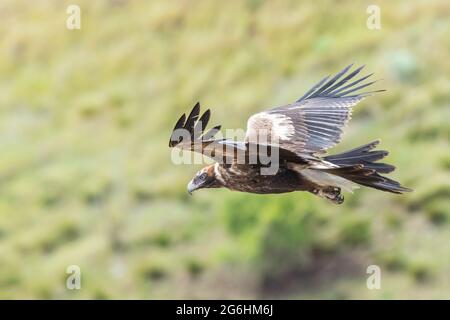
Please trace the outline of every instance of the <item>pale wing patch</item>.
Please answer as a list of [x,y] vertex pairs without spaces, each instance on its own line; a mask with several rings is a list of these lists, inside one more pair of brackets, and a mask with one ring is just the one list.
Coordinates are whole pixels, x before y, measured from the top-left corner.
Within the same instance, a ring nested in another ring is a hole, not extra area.
[[273,134],[277,136],[281,139],[286,140],[290,138],[294,133],[294,128],[292,122],[290,118],[286,116],[278,114],[268,114],[268,117],[272,119]]
[[262,112],[254,115],[250,117],[247,123],[246,141],[254,142],[258,142],[262,141],[267,142],[271,142],[281,140],[289,140],[295,133],[295,129],[293,124],[291,118],[282,114],[279,114]]

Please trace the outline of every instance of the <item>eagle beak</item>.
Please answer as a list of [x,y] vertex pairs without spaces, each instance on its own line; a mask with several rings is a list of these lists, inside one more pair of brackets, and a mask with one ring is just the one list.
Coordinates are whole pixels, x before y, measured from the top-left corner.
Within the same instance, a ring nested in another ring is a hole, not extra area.
[[194,181],[190,181],[187,187],[187,191],[191,196],[193,192],[194,191],[198,188],[193,182]]

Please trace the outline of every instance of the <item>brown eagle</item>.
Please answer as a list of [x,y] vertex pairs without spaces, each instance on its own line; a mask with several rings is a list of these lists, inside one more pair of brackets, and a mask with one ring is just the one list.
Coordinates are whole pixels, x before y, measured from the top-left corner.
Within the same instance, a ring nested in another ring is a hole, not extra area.
[[[401,186],[398,182],[381,175],[391,172],[396,168],[389,164],[377,162],[389,154],[385,150],[373,150],[379,144],[378,140],[339,154],[326,155],[327,150],[340,142],[344,128],[351,117],[352,107],[366,97],[381,90],[357,92],[375,82],[365,82],[372,74],[354,80],[364,66],[358,68],[350,72],[351,64],[332,77],[325,77],[293,103],[277,107],[252,115],[248,120],[245,140],[241,142],[224,139],[214,139],[222,126],[214,127],[204,132],[210,117],[210,110],[205,111],[200,117],[200,106],[198,102],[187,117],[184,113],[176,123],[170,139],[169,146],[199,152],[213,159],[216,163],[206,166],[196,174],[187,187],[189,193],[201,188],[227,188],[231,190],[260,194],[281,193],[296,191],[307,191],[338,204],[343,202],[342,190],[350,191],[360,185],[398,194],[412,190]],[[275,171],[264,173],[271,166],[276,167]]]

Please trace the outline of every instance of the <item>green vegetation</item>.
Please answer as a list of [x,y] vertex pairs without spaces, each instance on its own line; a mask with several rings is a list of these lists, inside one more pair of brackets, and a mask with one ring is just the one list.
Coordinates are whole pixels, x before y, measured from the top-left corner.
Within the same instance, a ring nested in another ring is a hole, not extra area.
[[[78,1],[82,11],[81,30],[66,30],[66,3],[62,1],[6,1],[2,1],[0,33],[0,156],[0,298],[148,298],[378,298],[450,298],[450,238],[450,124],[450,3],[446,1],[380,1],[382,30],[367,30],[367,3],[315,1],[128,1],[124,0]],[[186,194],[186,184],[200,166],[171,164],[168,137],[178,116],[198,102],[212,109],[212,124],[222,124],[224,128],[244,128],[249,115],[262,109],[294,101],[323,76],[337,71],[351,62],[366,64],[366,73],[375,72],[376,88],[389,91],[372,96],[358,105],[342,144],[330,152],[338,152],[381,137],[381,147],[392,152],[386,160],[399,168],[392,176],[416,191],[399,196],[362,188],[338,206],[304,193],[264,196],[235,193],[225,190],[198,191],[192,198]],[[66,268],[72,264],[81,267],[82,290],[66,290]],[[381,291],[366,289],[367,265],[378,264],[382,271]]]

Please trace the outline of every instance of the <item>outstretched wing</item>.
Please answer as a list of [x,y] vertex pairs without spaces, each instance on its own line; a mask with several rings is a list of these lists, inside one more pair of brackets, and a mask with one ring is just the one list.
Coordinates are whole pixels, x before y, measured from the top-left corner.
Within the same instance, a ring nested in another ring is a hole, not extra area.
[[371,94],[382,90],[358,93],[356,92],[376,82],[363,82],[373,74],[354,80],[355,76],[362,70],[364,65],[347,74],[353,65],[349,65],[333,77],[326,77],[314,86],[303,96],[294,103],[269,110],[251,116],[248,121],[247,126],[246,141],[254,142],[264,140],[277,144],[281,147],[300,155],[308,154],[323,153],[340,142],[344,127],[351,118],[352,108],[365,97]]
[[200,117],[200,105],[198,102],[187,117],[184,113],[176,123],[171,135],[169,142],[169,147],[177,147],[184,150],[188,150],[200,153],[217,161],[225,161],[225,157],[233,158],[239,149],[245,150],[245,145],[223,139],[214,139],[214,137],[220,130],[222,126],[218,125],[204,132],[207,126],[210,118],[210,109],[206,110]]
[[[206,110],[200,117],[200,104],[197,103],[186,119],[185,113],[180,117],[173,130],[169,142],[169,147],[175,147],[200,153],[220,163],[231,164],[236,162],[241,163],[260,164],[269,165],[269,161],[279,161],[279,158],[287,160],[288,159],[297,163],[301,163],[305,161],[293,152],[289,150],[266,144],[253,144],[249,142],[237,142],[232,140],[220,139],[214,139],[214,137],[220,130],[220,125],[214,127],[205,132],[205,130],[210,118],[210,109]],[[276,158],[275,155],[280,155]]]
[[196,141],[213,141],[214,136],[220,131],[221,126],[219,125],[210,129],[207,133],[204,134],[204,131],[209,121],[210,117],[210,111],[209,109],[204,112],[200,118],[200,105],[198,101],[190,113],[186,120],[186,114],[182,115],[176,123],[171,135],[169,142],[169,147],[173,147],[177,146],[181,148],[185,147],[190,146]]

